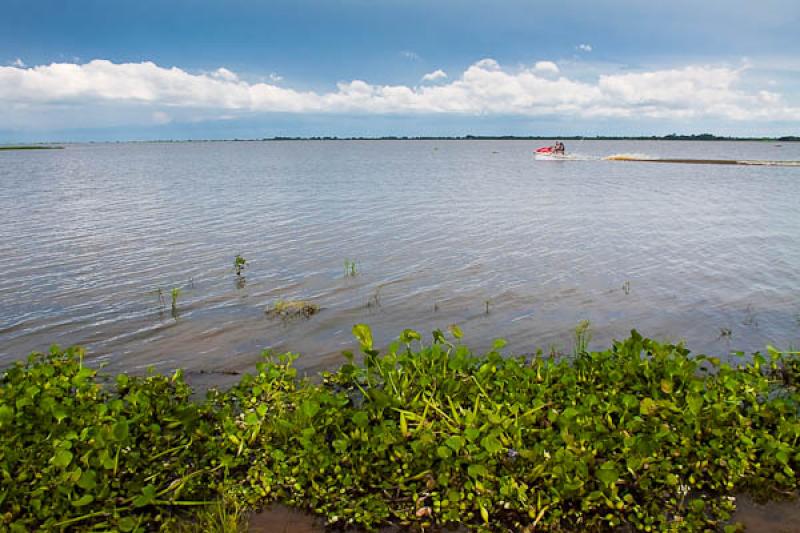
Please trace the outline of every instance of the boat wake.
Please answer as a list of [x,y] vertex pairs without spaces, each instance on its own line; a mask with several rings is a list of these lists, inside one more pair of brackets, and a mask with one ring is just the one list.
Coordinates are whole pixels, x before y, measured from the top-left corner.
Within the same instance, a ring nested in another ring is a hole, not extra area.
[[605,160],[620,161],[647,161],[659,159],[657,157],[646,154],[638,153],[621,153],[617,154],[614,154],[601,158]]
[[540,153],[536,153],[534,156],[536,160],[549,161],[589,161],[602,159],[600,157],[574,153],[562,154]]
[[744,160],[722,159],[701,159],[679,158],[661,158],[652,156],[645,154],[614,154],[602,158],[602,160],[659,163],[690,164],[733,165],[764,166],[800,167],[800,161],[786,160]]

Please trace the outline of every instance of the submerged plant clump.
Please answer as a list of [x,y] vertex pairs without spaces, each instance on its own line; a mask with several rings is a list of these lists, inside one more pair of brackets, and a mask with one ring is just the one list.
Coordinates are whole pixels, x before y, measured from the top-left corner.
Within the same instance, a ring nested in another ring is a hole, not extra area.
[[79,349],[38,354],[6,371],[0,387],[0,527],[18,531],[57,529],[175,530],[176,519],[190,519],[216,501],[228,502],[240,511],[277,501],[323,515],[330,524],[376,528],[388,524],[417,528],[461,524],[472,528],[497,531],[572,530],[737,530],[728,522],[735,505],[732,495],[745,490],[762,498],[797,491],[800,429],[797,355],[770,352],[736,368],[706,356],[691,356],[682,346],[655,343],[636,334],[603,352],[580,351],[572,358],[502,356],[503,341],[482,356],[459,344],[461,329],[451,327],[452,341],[437,329],[430,344],[409,329],[381,355],[374,347],[368,326],[354,326],[364,357],[362,365],[349,353],[347,363],[318,382],[299,380],[293,362],[297,355],[269,356],[228,392],[211,391],[204,402],[192,402],[180,371],[173,376],[117,377],[115,386],[103,386],[96,372],[84,366]]
[[269,308],[265,311],[268,316],[273,317],[277,317],[285,319],[298,317],[309,318],[320,311],[319,305],[312,302],[304,300],[278,300]]

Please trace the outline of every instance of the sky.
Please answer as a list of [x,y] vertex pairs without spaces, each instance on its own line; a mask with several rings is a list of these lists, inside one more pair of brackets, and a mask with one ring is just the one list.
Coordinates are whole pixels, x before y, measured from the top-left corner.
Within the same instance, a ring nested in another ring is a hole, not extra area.
[[800,2],[794,0],[645,2],[640,0],[578,1],[364,0],[134,0],[4,0],[0,26],[0,142],[248,138],[280,136],[493,135],[661,135],[676,132],[747,136],[800,135]]

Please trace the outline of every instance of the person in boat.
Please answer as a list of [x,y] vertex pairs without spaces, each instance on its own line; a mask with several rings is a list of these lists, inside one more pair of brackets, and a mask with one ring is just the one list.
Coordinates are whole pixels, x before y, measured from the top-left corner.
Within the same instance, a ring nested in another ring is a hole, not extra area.
[[565,147],[563,143],[559,141],[557,141],[554,146],[552,150],[552,153],[562,155],[564,155],[565,151]]

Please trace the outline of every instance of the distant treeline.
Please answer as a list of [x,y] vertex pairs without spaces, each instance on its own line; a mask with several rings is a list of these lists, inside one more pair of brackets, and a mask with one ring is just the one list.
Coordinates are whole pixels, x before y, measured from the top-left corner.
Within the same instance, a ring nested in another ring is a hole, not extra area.
[[370,137],[347,137],[325,136],[303,137],[286,137],[280,136],[260,139],[264,141],[287,141],[310,140],[318,141],[333,140],[550,140],[554,139],[567,140],[635,140],[702,141],[800,141],[800,136],[766,137],[734,137],[718,136],[710,133],[687,135],[673,134],[663,136],[560,136],[556,135],[542,136],[526,136],[504,135],[497,136],[485,135],[443,136],[392,136]]
[[[673,133],[665,136],[583,136],[535,135],[527,136],[505,135],[426,136],[379,136],[375,137],[357,136],[344,137],[334,136],[280,136],[260,138],[202,139],[177,139],[126,141],[88,141],[89,144],[118,143],[165,143],[210,142],[298,141],[379,141],[383,140],[398,141],[438,141],[461,140],[503,140],[550,141],[556,139],[566,141],[597,140],[624,140],[637,141],[641,140],[662,141],[753,141],[776,142],[800,142],[800,136],[762,137],[734,137],[720,136],[708,133],[687,135],[681,135]],[[0,150],[22,149],[61,148],[63,146],[45,146],[39,145],[5,146],[0,145]]]
[[34,150],[57,149],[62,149],[62,146],[55,146],[33,145],[0,145],[0,150]]

